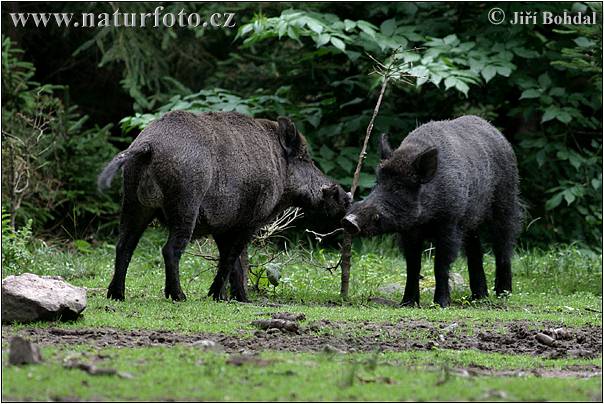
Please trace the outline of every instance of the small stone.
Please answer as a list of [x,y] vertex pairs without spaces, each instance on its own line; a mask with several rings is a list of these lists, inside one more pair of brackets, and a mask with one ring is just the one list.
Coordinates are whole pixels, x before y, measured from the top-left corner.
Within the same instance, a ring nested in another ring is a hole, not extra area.
[[571,338],[572,336],[570,332],[566,329],[562,328],[558,328],[553,330],[553,334],[555,335],[556,339],[566,340]]
[[31,342],[19,336],[13,336],[9,343],[9,363],[12,365],[33,364],[40,363],[42,359],[37,346]]
[[368,298],[368,302],[376,304],[384,305],[392,307],[400,307],[400,302],[378,296],[371,296]]
[[323,351],[327,353],[344,354],[347,352],[329,344],[325,344],[323,348]]
[[555,340],[551,337],[545,334],[541,333],[537,333],[535,336],[535,339],[540,343],[547,346],[552,346],[555,344]]
[[295,322],[279,319],[271,319],[269,320],[254,320],[251,324],[261,329],[266,330],[273,328],[276,328],[283,331],[294,332],[294,333],[298,332],[299,327],[297,323]]
[[568,356],[571,358],[593,358],[597,355],[593,352],[588,350],[582,349],[572,349],[567,351]]
[[221,345],[214,341],[210,340],[199,340],[192,343],[190,344],[193,346],[199,348],[201,348],[208,351],[221,351],[225,349]]
[[458,323],[453,323],[449,325],[442,329],[443,333],[447,333],[451,332],[457,328],[459,326]]
[[283,312],[279,313],[274,313],[270,316],[274,319],[280,319],[288,321],[303,321],[307,318],[306,317],[304,313],[296,313]]

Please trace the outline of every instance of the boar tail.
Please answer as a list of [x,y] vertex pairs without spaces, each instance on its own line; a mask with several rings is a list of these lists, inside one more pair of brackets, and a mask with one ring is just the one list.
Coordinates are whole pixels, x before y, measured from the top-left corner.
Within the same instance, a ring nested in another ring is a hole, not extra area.
[[126,162],[134,158],[145,155],[150,155],[152,151],[150,144],[143,144],[134,148],[130,148],[116,155],[105,167],[98,177],[97,182],[98,191],[102,192],[108,189],[114,176],[122,167]]

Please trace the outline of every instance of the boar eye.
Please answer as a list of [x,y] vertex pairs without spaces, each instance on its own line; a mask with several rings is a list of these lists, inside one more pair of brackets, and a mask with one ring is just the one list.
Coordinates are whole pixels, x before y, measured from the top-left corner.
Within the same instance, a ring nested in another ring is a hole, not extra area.
[[378,215],[377,213],[373,215],[373,221],[376,222],[378,221],[380,217],[379,214]]

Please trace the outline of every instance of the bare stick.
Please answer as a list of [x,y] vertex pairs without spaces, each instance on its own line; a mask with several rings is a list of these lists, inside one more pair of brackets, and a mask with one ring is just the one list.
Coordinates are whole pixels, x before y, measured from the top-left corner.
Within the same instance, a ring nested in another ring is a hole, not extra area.
[[315,236],[315,240],[319,242],[320,243],[322,242],[323,238],[336,234],[345,230],[342,228],[338,228],[328,233],[322,234],[323,233],[318,233],[314,231],[305,228],[305,232],[313,234]]
[[[366,157],[368,144],[374,125],[375,118],[377,117],[388,82],[388,75],[384,75],[383,81],[378,99],[374,109],[373,114],[368,126],[361,151],[354,174],[350,193],[353,200],[360,179],[360,175],[363,163]],[[345,233],[341,253],[341,296],[344,300],[348,298],[349,284],[351,261],[351,250],[352,238],[349,233]]]

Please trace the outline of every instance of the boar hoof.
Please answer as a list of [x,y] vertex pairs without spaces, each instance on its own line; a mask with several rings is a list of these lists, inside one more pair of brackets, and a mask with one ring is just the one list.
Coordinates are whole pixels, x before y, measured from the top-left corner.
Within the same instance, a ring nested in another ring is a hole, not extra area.
[[440,298],[436,298],[434,299],[434,303],[440,305],[441,308],[447,308],[450,304],[450,299],[446,297],[442,297]]
[[415,307],[416,305],[420,306],[419,305],[415,300],[403,300],[401,304],[402,307]]
[[213,284],[212,284],[208,292],[208,296],[212,297],[214,299],[213,300],[217,301],[226,300],[226,295],[222,292],[222,288],[223,287],[219,288]]
[[185,301],[186,299],[186,295],[181,291],[176,291],[176,292],[165,290],[165,294],[166,298],[170,298],[174,301]]
[[473,301],[481,300],[487,298],[488,296],[488,292],[484,291],[486,292],[474,293],[470,296],[470,300]]
[[235,298],[238,302],[244,302],[242,303],[250,302],[245,294],[237,294],[236,293]]
[[109,286],[107,294],[107,298],[110,299],[120,301],[124,301],[125,299],[125,295],[123,290],[121,291],[116,290],[110,287]]

